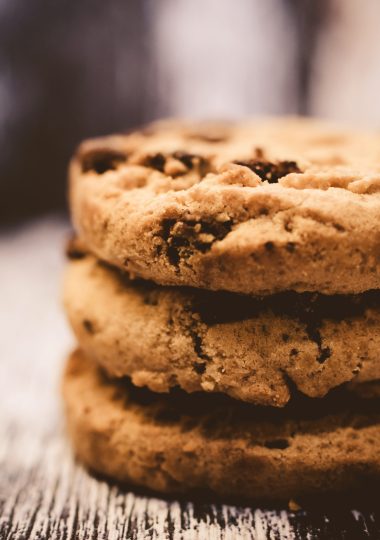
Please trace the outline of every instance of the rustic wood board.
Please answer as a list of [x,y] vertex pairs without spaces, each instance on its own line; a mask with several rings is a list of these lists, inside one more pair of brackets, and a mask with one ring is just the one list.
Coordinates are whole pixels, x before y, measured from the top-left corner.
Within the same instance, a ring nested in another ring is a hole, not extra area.
[[2,301],[0,343],[0,539],[57,539],[62,540],[85,539],[227,539],[343,539],[380,538],[380,513],[375,501],[375,510],[342,510],[332,505],[328,512],[261,509],[182,501],[169,501],[123,490],[92,477],[74,461],[65,437],[59,395],[59,380],[65,356],[73,343],[59,304],[59,278],[63,265],[62,244],[69,226],[62,220],[50,218],[32,224],[25,228],[4,232],[0,237],[0,288]]

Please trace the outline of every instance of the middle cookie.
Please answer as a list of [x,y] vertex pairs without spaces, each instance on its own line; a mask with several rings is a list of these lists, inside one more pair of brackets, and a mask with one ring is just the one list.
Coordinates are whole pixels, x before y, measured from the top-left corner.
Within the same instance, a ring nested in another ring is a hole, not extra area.
[[332,389],[343,384],[355,391],[377,391],[377,382],[380,378],[380,363],[377,356],[380,346],[380,292],[373,291],[356,295],[326,296],[315,294],[289,292],[261,298],[252,298],[232,293],[214,292],[185,288],[163,287],[147,282],[130,280],[125,274],[102,263],[90,254],[78,253],[69,263],[64,286],[64,304],[72,327],[82,349],[111,375],[117,377],[128,376],[136,386],[146,386],[156,392],[167,392],[171,387],[178,386],[189,392],[198,391],[223,392],[237,399],[261,405],[284,406],[296,390],[312,397],[323,397]]

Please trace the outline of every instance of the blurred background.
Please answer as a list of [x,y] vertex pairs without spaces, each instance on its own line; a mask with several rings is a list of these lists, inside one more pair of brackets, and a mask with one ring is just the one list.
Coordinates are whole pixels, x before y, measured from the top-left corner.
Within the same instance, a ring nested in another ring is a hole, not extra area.
[[380,2],[376,0],[129,0],[32,1],[0,0],[0,224],[7,225],[58,210],[65,211],[65,187],[67,162],[77,143],[83,138],[129,129],[162,116],[213,117],[234,117],[289,113],[316,115],[371,128],[380,127],[380,47],[378,43],[378,31],[380,23]]

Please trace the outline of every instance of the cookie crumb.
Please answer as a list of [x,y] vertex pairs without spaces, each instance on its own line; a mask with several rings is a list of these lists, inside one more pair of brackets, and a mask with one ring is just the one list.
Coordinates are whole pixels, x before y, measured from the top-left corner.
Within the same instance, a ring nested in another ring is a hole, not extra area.
[[215,383],[211,381],[203,381],[201,384],[202,389],[207,392],[213,392],[215,389]]

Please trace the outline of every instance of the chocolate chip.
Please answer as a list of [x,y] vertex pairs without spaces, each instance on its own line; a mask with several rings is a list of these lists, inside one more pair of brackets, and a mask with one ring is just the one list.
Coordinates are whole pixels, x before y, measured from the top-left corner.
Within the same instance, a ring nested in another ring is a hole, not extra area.
[[200,375],[202,375],[206,370],[206,364],[205,362],[199,363],[201,362],[194,362],[193,364],[193,368],[196,373]]
[[87,152],[82,155],[81,158],[82,169],[83,173],[93,171],[100,175],[103,174],[109,170],[115,170],[119,165],[127,160],[127,156],[122,152],[110,149],[95,149]]
[[[198,331],[197,324],[193,320],[188,329],[189,334],[193,342],[194,351],[199,358],[206,361],[206,362],[212,359],[204,352],[203,347],[203,341],[201,336]],[[203,373],[206,368],[198,368],[203,369]],[[202,364],[197,362],[194,364]]]
[[300,353],[299,352],[296,348],[292,348],[290,352],[290,355],[292,356],[296,356]]
[[288,440],[286,439],[273,439],[275,440],[266,441],[264,444],[265,447],[269,449],[282,449],[282,450],[287,448],[290,446]]
[[166,158],[165,157],[162,153],[156,153],[156,154],[148,156],[144,159],[143,164],[144,166],[160,171],[158,172],[163,172],[164,170]]
[[[160,235],[166,244],[166,254],[170,264],[174,266],[178,265],[180,260],[179,251],[176,246],[172,243],[171,234],[172,229],[176,222],[174,219],[167,219],[162,222],[162,225]],[[157,248],[157,253],[159,256],[162,252],[163,245],[159,245]]]
[[172,157],[176,159],[182,163],[189,170],[196,169],[202,179],[208,172],[212,171],[212,167],[210,161],[204,157],[198,154],[192,154],[180,151],[177,151],[172,154]]
[[283,161],[273,162],[256,159],[244,161],[234,161],[235,164],[247,167],[260,177],[263,181],[267,181],[270,183],[275,183],[282,177],[292,173],[300,173],[301,171],[295,161]]
[[285,343],[289,341],[290,337],[288,334],[284,333],[282,335],[282,339]]
[[320,353],[317,359],[318,362],[322,364],[323,363],[331,356],[331,351],[330,347],[320,348]]
[[293,228],[293,225],[292,220],[288,219],[290,220],[288,220],[284,223],[284,227],[287,232],[292,232]]
[[273,251],[274,247],[274,243],[270,241],[266,242],[264,246],[267,251]]
[[84,319],[82,322],[82,324],[84,328],[89,334],[93,334],[94,332],[94,326],[92,322],[93,321],[87,320],[89,319]]
[[[189,170],[197,169],[200,176],[202,179],[210,170],[210,162],[202,156],[181,151],[176,151],[168,154],[159,153],[147,156],[142,160],[141,164],[146,167],[152,168],[161,172],[165,172],[165,167],[167,159],[173,158],[181,163]],[[178,174],[184,174],[183,172]]]
[[179,161],[189,169],[192,169],[194,165],[194,161],[193,163],[194,158],[199,157],[192,154],[191,154],[179,151],[177,151],[172,154],[173,157]]
[[288,242],[286,245],[286,250],[291,253],[293,253],[294,252],[296,248],[296,244],[293,242]]
[[231,231],[232,225],[232,221],[218,222],[216,221],[212,222],[191,220],[185,221],[177,221],[173,219],[167,219],[163,221],[160,235],[163,239],[166,245],[166,254],[170,263],[177,267],[181,258],[188,258],[196,251],[204,253],[210,250],[214,242],[222,239]]
[[217,240],[221,240],[231,231],[232,225],[232,221],[217,222],[219,221],[211,222],[201,221],[201,233],[211,234]]
[[180,259],[179,251],[176,246],[170,244],[167,248],[167,256],[169,261],[171,265],[176,266],[178,266]]

